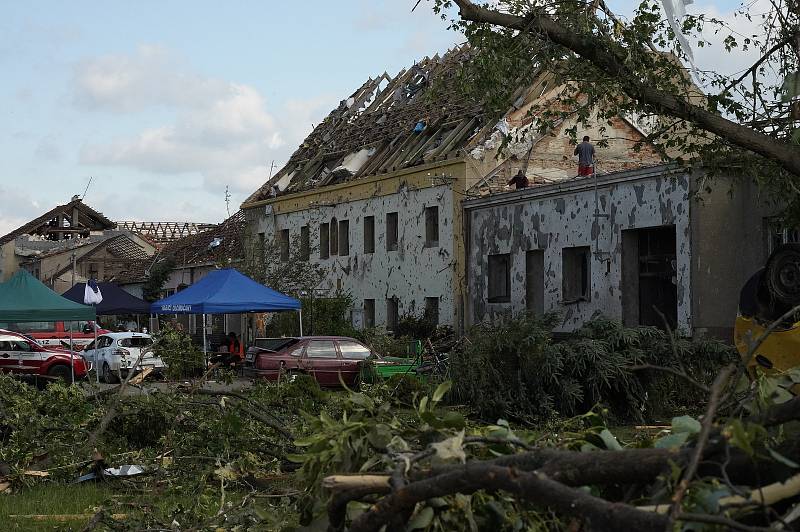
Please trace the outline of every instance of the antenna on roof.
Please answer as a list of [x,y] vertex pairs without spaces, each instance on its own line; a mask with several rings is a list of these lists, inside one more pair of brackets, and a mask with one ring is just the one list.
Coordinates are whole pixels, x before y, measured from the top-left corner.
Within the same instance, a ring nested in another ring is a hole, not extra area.
[[84,197],[85,199],[86,194],[93,179],[93,178],[94,177],[90,176],[89,180],[83,194],[80,199],[83,200]]
[[229,192],[229,187],[230,186],[226,185],[225,193],[225,197],[226,209],[228,217],[230,217],[230,212],[229,208],[231,195]]

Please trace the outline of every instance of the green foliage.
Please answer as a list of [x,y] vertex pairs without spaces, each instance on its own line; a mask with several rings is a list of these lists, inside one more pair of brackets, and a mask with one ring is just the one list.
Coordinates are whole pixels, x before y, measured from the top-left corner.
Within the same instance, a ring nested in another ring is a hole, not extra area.
[[590,409],[595,403],[603,403],[619,420],[638,420],[660,416],[678,410],[695,409],[704,399],[703,393],[674,375],[655,371],[630,371],[628,367],[647,364],[679,369],[682,364],[699,382],[710,383],[716,370],[726,363],[737,359],[731,348],[716,341],[676,339],[674,352],[668,335],[662,330],[651,327],[626,328],[617,322],[601,319],[591,321],[564,341],[555,341],[550,337],[556,316],[533,317],[523,315],[515,318],[479,325],[471,331],[463,348],[450,354],[450,362],[454,385],[453,400],[471,405],[483,419],[504,417],[530,423],[558,416],[573,416]]
[[[353,336],[358,333],[351,325],[350,314],[353,304],[353,298],[347,294],[341,293],[329,298],[301,298],[304,326],[304,334],[309,335]],[[271,337],[288,336],[295,336],[299,334],[299,314],[292,312],[283,312],[275,315],[271,322],[267,326],[267,336]]]
[[166,365],[165,373],[168,378],[175,379],[198,376],[205,369],[205,360],[203,352],[193,344],[191,337],[185,332],[166,324],[153,337],[154,343],[153,347],[154,353],[162,359]]
[[159,261],[156,261],[150,268],[148,277],[142,287],[143,299],[149,302],[154,302],[161,298],[161,291],[170,274],[176,264],[174,257],[167,257]]
[[400,336],[388,333],[385,328],[379,327],[375,327],[356,331],[354,337],[361,341],[376,353],[382,356],[407,357],[414,357],[416,354],[412,348],[415,340],[408,336]]

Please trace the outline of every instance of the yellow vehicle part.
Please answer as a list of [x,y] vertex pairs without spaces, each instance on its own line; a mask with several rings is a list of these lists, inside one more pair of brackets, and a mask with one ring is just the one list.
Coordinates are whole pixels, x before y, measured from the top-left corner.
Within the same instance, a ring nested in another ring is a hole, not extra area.
[[[752,378],[756,376],[756,367],[768,375],[777,375],[794,368],[800,366],[800,322],[796,322],[790,328],[775,330],[767,336],[747,363],[747,369]],[[764,332],[766,328],[754,319],[741,316],[738,316],[735,323],[734,332],[734,340],[737,350],[744,360],[751,348],[758,340]],[[795,394],[800,394],[800,385],[794,385],[791,390]]]

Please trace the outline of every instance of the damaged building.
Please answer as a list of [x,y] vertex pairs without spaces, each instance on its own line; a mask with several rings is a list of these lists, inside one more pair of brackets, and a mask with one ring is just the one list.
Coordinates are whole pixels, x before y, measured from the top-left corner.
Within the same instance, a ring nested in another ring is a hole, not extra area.
[[786,232],[776,231],[773,221],[776,207],[760,197],[753,181],[743,177],[716,178],[709,189],[702,173],[689,174],[686,170],[662,165],[634,170],[613,172],[464,201],[468,260],[475,273],[469,277],[468,322],[474,323],[507,313],[556,311],[560,316],[559,331],[570,332],[597,315],[623,320],[626,325],[663,325],[663,319],[683,334],[711,336],[731,341],[740,288],[751,274],[762,267],[772,247],[788,238]]
[[[471,56],[469,48],[459,47],[443,55],[425,59],[392,77],[385,74],[367,81],[318,125],[291,157],[285,166],[241,205],[254,232],[260,239],[274,239],[290,257],[290,246],[300,246],[304,259],[317,262],[328,272],[320,287],[324,293],[346,292],[354,298],[353,324],[358,327],[379,325],[392,329],[404,314],[427,315],[439,323],[461,329],[468,320],[465,311],[468,283],[475,265],[466,260],[462,200],[507,189],[508,178],[523,169],[533,183],[547,183],[575,175],[574,146],[564,132],[574,124],[566,119],[547,135],[535,134],[535,108],[546,107],[560,90],[547,75],[538,76],[534,83],[509,95],[513,105],[499,116],[488,111],[478,98],[465,92],[459,75]],[[621,119],[605,126],[612,140],[605,160],[611,169],[620,170],[657,162],[661,159],[650,149],[633,153],[628,146],[644,137],[633,122]]]
[[91,277],[101,281],[112,281],[119,275],[127,271],[131,265],[152,255],[156,250],[156,245],[141,234],[126,230],[119,230],[116,224],[75,196],[66,204],[57,206],[33,220],[0,238],[0,281],[6,280],[20,268],[25,269],[56,291],[62,293],[71,287],[73,282],[84,282]]

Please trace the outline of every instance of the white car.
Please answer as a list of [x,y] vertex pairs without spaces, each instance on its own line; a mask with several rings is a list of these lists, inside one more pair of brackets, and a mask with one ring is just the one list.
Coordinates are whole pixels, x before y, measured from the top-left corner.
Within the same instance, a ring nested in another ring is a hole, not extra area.
[[[139,372],[149,367],[159,370],[165,367],[164,361],[153,353],[153,341],[150,335],[133,332],[117,332],[104,334],[97,337],[97,347],[92,341],[83,351],[83,356],[94,365],[98,372],[102,381],[108,383],[113,383],[125,378],[130,371]],[[138,366],[133,368],[141,354],[142,358]]]

